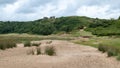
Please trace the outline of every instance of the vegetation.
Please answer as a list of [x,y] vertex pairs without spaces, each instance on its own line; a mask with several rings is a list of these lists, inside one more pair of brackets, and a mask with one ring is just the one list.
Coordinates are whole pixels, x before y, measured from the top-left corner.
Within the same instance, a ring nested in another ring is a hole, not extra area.
[[[37,20],[33,21],[20,22],[16,21],[0,21],[0,34],[17,33],[21,34],[25,33],[30,34],[47,35],[65,33],[70,35],[69,38],[63,38],[54,36],[52,37],[43,37],[45,38],[38,36],[29,36],[25,37],[21,36],[3,36],[5,35],[0,36],[0,49],[5,50],[7,48],[11,48],[16,46],[15,43],[17,42],[25,42],[25,44],[25,46],[31,46],[30,42],[26,42],[25,41],[39,40],[48,39],[71,40],[70,36],[74,37],[87,36],[91,36],[87,41],[85,40],[79,40],[74,43],[76,43],[98,47],[98,50],[104,52],[102,53],[107,52],[108,56],[120,56],[118,55],[120,52],[120,33],[120,17],[117,19],[104,19],[92,18],[76,16],[63,17],[55,18],[54,16],[49,18],[45,17],[42,19]],[[53,49],[50,47],[46,47],[46,54],[52,55],[50,54],[54,53],[54,47]],[[40,46],[37,44],[31,44],[34,46]],[[53,42],[48,42],[48,44],[52,43]],[[10,41],[11,40],[13,41]]]
[[24,44],[24,47],[30,47],[31,45],[30,41],[26,41]]
[[103,53],[107,51],[107,46],[100,44],[99,43],[98,50],[103,52]]
[[16,43],[12,40],[0,40],[0,49],[3,50],[10,48],[16,47]]
[[41,50],[40,46],[39,48],[37,44],[37,47],[35,44],[36,47],[34,48],[36,49],[31,49],[26,53],[29,55],[40,55],[41,54]]
[[[45,49],[45,53],[44,54],[51,56],[56,55],[55,48],[52,46],[46,46]],[[34,48],[36,49],[31,49],[28,51],[27,52],[28,55],[38,55],[43,54],[41,52],[41,48],[39,47]]]
[[37,52],[37,55],[40,55],[41,53],[41,48],[39,47],[36,48]]
[[45,49],[45,54],[49,55],[50,56],[56,55],[55,48],[52,46],[46,46]]
[[62,31],[67,32],[65,33],[69,33],[75,30],[85,29],[87,31],[92,32],[93,35],[102,36],[107,36],[120,35],[120,20],[119,18],[115,20],[116,19],[102,19],[94,18],[96,19],[92,18],[85,17],[73,16],[65,17],[55,18],[54,16],[49,18],[45,17],[42,19],[37,20],[33,21],[22,22],[14,21],[9,21],[3,22],[5,21],[0,21],[0,34],[13,33],[27,33],[32,34],[47,35],[58,33]]
[[67,33],[77,29],[82,29],[83,27],[88,25],[88,22],[89,24],[92,20],[93,19],[86,17],[73,16],[69,17],[62,17],[58,18],[52,17],[49,18],[45,17],[45,18],[33,21],[22,22],[14,21],[5,21],[7,22],[0,21],[0,34],[13,33],[25,33],[34,34],[45,35],[49,35],[55,33],[59,33],[57,32],[63,31],[67,32]]
[[89,25],[89,27],[85,30],[91,31],[89,32],[93,32],[91,33],[98,36],[111,36],[120,35],[120,25],[119,27],[120,23],[120,20],[112,20],[114,19],[108,20],[101,20],[97,19],[96,21],[95,19],[95,22]]
[[118,60],[120,61],[120,54],[118,54],[117,59]]
[[37,47],[41,45],[41,43],[37,44],[39,43],[32,43],[32,46],[36,46]]
[[109,49],[107,53],[108,55],[108,57],[115,56],[119,55],[118,54],[118,53],[117,49]]
[[120,53],[119,52],[118,48],[116,48],[112,46],[100,45],[99,44],[98,50],[104,52],[102,53],[107,52],[108,57],[115,56],[116,56]]

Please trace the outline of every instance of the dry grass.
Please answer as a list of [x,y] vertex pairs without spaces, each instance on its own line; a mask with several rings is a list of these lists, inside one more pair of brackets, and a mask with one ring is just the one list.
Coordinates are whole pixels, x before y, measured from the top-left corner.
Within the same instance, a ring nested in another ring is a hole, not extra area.
[[49,55],[50,56],[56,55],[55,47],[53,46],[46,46],[45,49],[45,54]]
[[30,41],[26,41],[25,43],[24,41],[24,47],[31,47],[31,45]]
[[40,55],[41,53],[41,48],[40,47],[36,47],[34,50],[33,48],[28,50],[27,53],[27,55]]
[[0,49],[3,50],[10,48],[16,47],[16,43],[12,40],[0,40]]

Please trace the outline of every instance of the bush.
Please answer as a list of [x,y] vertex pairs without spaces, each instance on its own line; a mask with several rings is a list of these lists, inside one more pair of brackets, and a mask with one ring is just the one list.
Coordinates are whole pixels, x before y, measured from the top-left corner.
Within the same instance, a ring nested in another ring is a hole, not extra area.
[[40,55],[41,53],[41,48],[39,47],[34,48],[36,49],[31,49],[28,51],[27,52],[28,55]]
[[0,48],[1,50],[5,50],[6,49],[6,45],[2,44],[1,43]]
[[41,53],[41,48],[37,47],[36,49],[37,51],[37,55],[40,55]]
[[103,52],[103,53],[107,51],[107,46],[100,44],[99,43],[98,50]]
[[50,56],[56,55],[55,48],[52,46],[46,46],[45,49],[45,54],[49,55]]
[[117,59],[119,62],[120,60],[120,54],[118,54]]
[[24,43],[24,47],[30,47],[31,45],[30,41],[28,41]]
[[0,49],[3,50],[10,48],[16,47],[16,45],[14,41],[8,41],[0,40]]
[[115,49],[109,49],[107,53],[108,57],[115,56],[119,55],[118,54],[117,50]]
[[104,46],[106,45],[100,44],[99,43],[98,50],[104,52],[102,53],[107,52],[108,57],[115,56],[117,56],[119,52],[120,52],[118,48],[110,45]]

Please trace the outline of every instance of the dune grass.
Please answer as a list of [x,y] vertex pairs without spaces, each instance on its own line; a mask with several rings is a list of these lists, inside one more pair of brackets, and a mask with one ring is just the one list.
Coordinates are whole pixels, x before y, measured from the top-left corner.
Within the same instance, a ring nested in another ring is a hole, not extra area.
[[[117,56],[117,59],[120,59],[120,36],[105,36],[99,37],[92,35],[91,34],[92,38],[88,38],[90,39],[86,41],[79,40],[75,41],[72,42],[79,44],[81,44],[94,47],[98,48],[98,50],[104,53],[106,52],[108,56],[109,57],[113,56]],[[83,35],[86,35],[87,34],[90,35],[90,33],[88,33],[84,31],[83,30]],[[80,36],[80,35],[79,31],[78,33],[72,35],[76,35]],[[84,34],[85,32],[86,34]]]
[[[61,37],[53,35],[49,36],[33,35],[27,34],[16,34],[12,33],[10,34],[0,34],[0,49],[3,50],[8,49],[6,48],[11,48],[16,47],[16,44],[19,43],[24,43],[25,45],[26,46],[31,46],[31,45],[36,46],[40,46],[37,44],[32,44],[30,45],[30,42],[28,41],[35,41],[48,39],[46,40],[50,39],[48,40],[73,40],[71,38],[67,37]],[[47,43],[51,43],[53,42],[49,42]]]
[[30,49],[27,51],[27,55],[38,55],[43,54],[41,52],[41,48],[39,47],[34,48],[36,49]]
[[119,62],[120,60],[120,55],[119,53],[117,57],[116,57]]
[[[119,35],[118,37],[110,37],[106,36],[102,37],[97,37],[88,32],[82,31],[76,32],[78,31],[74,31],[69,34],[71,35],[67,37],[57,36],[56,35],[46,36],[33,35],[23,34],[4,34],[0,35],[0,49],[3,50],[7,49],[8,48],[12,48],[17,46],[15,44],[20,42],[24,42],[28,43],[26,42],[30,41],[45,40],[45,39],[54,40],[69,40],[67,41],[72,40],[74,39],[70,37],[88,36],[92,36],[93,37],[88,39],[90,40],[86,41],[78,40],[74,41],[74,43],[86,45],[98,48],[98,50],[102,51],[103,53],[106,52],[107,52],[107,53],[109,57],[112,56],[119,56],[120,52],[120,39]],[[40,46],[37,44],[30,44],[34,46]],[[47,51],[47,50],[51,50],[48,48],[47,48],[46,47],[46,53],[50,51]],[[47,43],[49,44],[53,42],[51,42],[51,41]]]
[[41,48],[40,47],[36,47],[36,49],[37,55],[43,54],[41,52]]
[[10,48],[16,47],[16,44],[14,40],[8,40],[0,39],[0,49],[3,50]]
[[45,49],[45,54],[49,55],[50,56],[56,55],[55,47],[53,46],[46,46]]
[[97,37],[93,36],[95,37],[89,39],[88,41],[83,41],[85,42],[78,40],[74,42],[74,43],[86,45],[98,48],[98,50],[104,53],[106,52],[108,56],[108,57],[117,56],[119,57],[120,51],[120,38],[118,37],[110,37],[106,36],[102,37]]
[[74,40],[72,38],[68,37],[62,37],[54,35],[48,36],[37,35],[23,34],[0,34],[0,41],[1,39],[4,40],[12,40],[16,42],[21,42],[28,41],[32,41],[43,40],[47,39],[52,40]]
[[85,30],[81,31],[79,30],[75,30],[71,32],[70,35],[71,36],[75,37],[84,36],[94,36],[90,33],[92,32],[83,31]]
[[24,41],[24,47],[31,47],[31,42],[30,41],[26,41],[25,43]]

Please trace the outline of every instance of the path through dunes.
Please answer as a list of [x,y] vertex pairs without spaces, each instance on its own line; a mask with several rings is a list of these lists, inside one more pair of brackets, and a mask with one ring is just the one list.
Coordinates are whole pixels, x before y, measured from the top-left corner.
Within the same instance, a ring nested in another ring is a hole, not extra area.
[[41,41],[36,41],[36,43],[38,42],[42,42],[41,47],[47,46],[51,46],[51,45],[55,46],[57,54],[57,56],[38,55],[27,55],[27,52],[31,47],[30,48],[26,47],[21,47],[10,49],[4,51],[0,51],[0,68],[120,68],[120,61],[119,63],[116,59],[112,58],[109,58],[104,54],[100,52],[95,48],[88,46],[84,46],[76,44],[66,41],[52,40],[52,43],[51,44],[47,44],[45,43],[49,41],[50,40],[45,40]]

